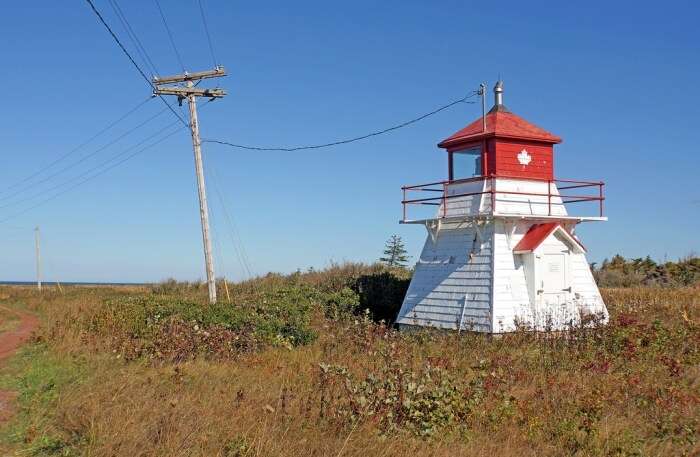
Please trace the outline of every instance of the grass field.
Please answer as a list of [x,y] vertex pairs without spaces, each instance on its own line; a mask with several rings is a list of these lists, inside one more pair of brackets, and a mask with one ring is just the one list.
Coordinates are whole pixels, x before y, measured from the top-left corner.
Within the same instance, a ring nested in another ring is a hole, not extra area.
[[0,427],[1,455],[92,456],[467,456],[579,455],[594,456],[698,455],[700,447],[700,288],[633,288],[602,290],[611,315],[611,324],[603,328],[578,328],[564,334],[546,335],[520,332],[495,338],[477,334],[428,331],[401,333],[375,321],[392,313],[408,276],[400,271],[385,271],[379,268],[348,265],[321,272],[268,277],[230,286],[233,304],[205,305],[202,286],[169,282],[150,288],[67,288],[65,295],[50,290],[41,295],[28,288],[0,287],[0,305],[34,310],[43,321],[34,341],[0,369],[0,388],[19,391],[17,416]]
[[8,309],[0,308],[0,333],[3,332],[12,330],[16,328],[19,323],[19,318],[12,310]]

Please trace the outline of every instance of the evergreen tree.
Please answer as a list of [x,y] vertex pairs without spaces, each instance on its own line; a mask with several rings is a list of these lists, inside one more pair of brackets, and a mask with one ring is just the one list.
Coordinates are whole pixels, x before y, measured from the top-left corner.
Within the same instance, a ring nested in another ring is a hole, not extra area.
[[391,267],[405,267],[408,261],[407,251],[406,250],[403,242],[400,236],[396,235],[392,235],[385,245],[384,256],[379,259],[379,261]]

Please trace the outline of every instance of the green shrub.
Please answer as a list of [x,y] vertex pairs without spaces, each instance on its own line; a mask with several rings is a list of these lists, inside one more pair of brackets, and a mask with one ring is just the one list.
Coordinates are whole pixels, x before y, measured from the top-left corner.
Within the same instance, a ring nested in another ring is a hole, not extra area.
[[340,291],[324,293],[323,296],[322,303],[325,315],[329,318],[334,319],[339,319],[346,318],[355,314],[358,310],[360,306],[360,298],[357,293],[348,287],[344,287]]
[[129,359],[143,356],[174,361],[180,361],[200,355],[219,358],[232,357],[239,353],[254,350],[263,345],[281,345],[289,347],[311,343],[317,336],[310,326],[315,304],[320,295],[314,289],[306,287],[292,287],[274,290],[259,294],[252,304],[233,304],[227,303],[203,304],[184,299],[149,296],[121,297],[107,301],[98,312],[82,323],[89,336],[103,336],[109,339],[111,346]]
[[410,282],[410,271],[399,268],[395,268],[369,274],[362,275],[358,278],[355,286],[360,299],[360,309],[364,310],[368,309],[374,320],[390,323],[394,321],[399,311]]

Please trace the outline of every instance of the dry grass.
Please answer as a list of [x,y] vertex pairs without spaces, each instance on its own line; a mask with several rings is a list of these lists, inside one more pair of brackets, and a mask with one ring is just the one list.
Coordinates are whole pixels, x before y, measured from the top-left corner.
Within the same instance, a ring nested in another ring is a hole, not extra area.
[[[45,320],[37,342],[5,370],[0,385],[20,387],[22,414],[0,434],[5,453],[23,455],[160,456],[365,456],[610,455],[698,455],[700,416],[700,289],[611,289],[603,291],[612,316],[610,325],[602,329],[576,329],[565,335],[549,336],[518,333],[492,339],[483,335],[428,332],[402,334],[363,318],[331,319],[319,308],[311,320],[319,338],[306,346],[269,345],[259,351],[224,360],[202,356],[177,364],[146,358],[128,361],[108,344],[109,334],[98,338],[87,328],[74,323],[100,312],[106,300],[127,296],[153,296],[149,289],[69,288],[66,295],[50,292],[40,297],[30,289],[2,288],[2,302],[35,309]],[[258,280],[257,287],[274,288],[313,281],[315,287],[336,290],[347,287],[347,271],[293,278],[272,276]],[[234,287],[235,297],[255,297],[256,282]],[[157,295],[188,294],[199,297],[196,288],[176,291],[161,289]]]
[[18,325],[20,321],[19,316],[11,310],[0,307],[0,333],[10,331],[15,329]]

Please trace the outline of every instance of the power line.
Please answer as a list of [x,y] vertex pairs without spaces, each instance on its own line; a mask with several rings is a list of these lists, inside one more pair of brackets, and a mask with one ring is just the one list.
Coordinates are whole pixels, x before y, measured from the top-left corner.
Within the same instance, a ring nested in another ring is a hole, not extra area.
[[172,34],[160,4],[159,0],[154,0],[161,17],[163,23],[172,46],[179,63],[184,73],[186,70],[183,61],[176,45]]
[[100,21],[108,31],[122,51],[128,58],[132,64],[137,70],[145,81],[151,86],[153,86],[150,80],[139,66],[131,55],[126,49],[119,39],[110,27],[106,22],[100,12],[96,8],[91,0],[86,0],[89,5],[97,16]]
[[[167,111],[164,107],[162,110],[118,136],[103,146],[82,157],[77,161],[66,166],[38,181],[36,181],[11,193],[0,198],[0,202],[11,198],[35,186],[46,182],[66,171],[74,167],[101,152],[150,122],[158,117]],[[0,206],[2,208],[13,205],[8,203],[8,205]]]
[[[1,220],[0,223],[3,223],[21,215],[47,203],[72,190],[105,173],[127,161],[144,151],[149,149],[161,143],[175,134],[190,126],[183,126],[169,133],[163,137],[139,150],[131,154],[119,161],[103,169],[68,188],[32,206]],[[47,190],[49,191],[65,185],[76,179],[84,176],[90,172],[112,161],[125,153],[139,146],[167,129],[177,124],[177,120],[144,140],[110,159],[78,176],[60,185]],[[203,104],[203,107],[207,106],[211,101]],[[41,194],[30,197],[32,199]]]
[[411,125],[436,114],[460,103],[476,103],[466,100],[478,94],[475,91],[462,98],[449,103],[421,116],[391,127],[353,138],[340,140],[327,143],[312,145],[292,147],[260,147],[237,144],[221,140],[211,139],[203,139],[202,143],[214,143],[242,149],[260,151],[280,151],[289,152],[303,150],[317,149],[336,146],[350,143],[381,135]]
[[214,50],[210,33],[204,9],[202,0],[198,0],[199,9],[204,27],[207,39],[209,48],[213,61],[215,68],[218,64],[218,62]]
[[[136,155],[161,143],[175,134],[185,129],[185,127],[178,127],[177,129],[169,133],[165,136],[128,156],[93,175],[89,176],[85,179],[70,187],[32,206],[1,220],[0,223],[3,223],[21,215],[47,203],[72,190],[105,173],[136,156]],[[178,122],[174,122],[167,127],[171,127]]]
[[81,149],[101,135],[115,126],[132,114],[154,97],[151,96],[141,102],[114,121],[109,124],[78,146],[59,157],[44,167],[24,178],[1,190],[0,189],[0,194],[2,194],[9,190],[14,188],[32,179],[67,158],[74,153]]
[[133,29],[118,3],[117,0],[109,0],[111,6],[117,17],[121,23],[132,43],[141,57],[142,61],[150,68],[154,75],[158,75],[159,73],[156,67]]
[[0,209],[6,208],[12,206],[29,201],[54,190],[65,186],[76,180],[81,178],[96,170],[97,170],[113,161],[128,152],[142,145],[153,138],[157,136],[177,123],[177,121],[169,124],[159,130],[155,133],[149,136],[132,146],[95,166],[88,169],[82,173],[67,180],[61,183],[40,191],[26,198],[0,206]]
[[[222,272],[222,276],[226,282],[227,271],[229,271],[228,264],[225,260],[226,257],[222,248],[219,237],[219,233],[217,229],[216,219],[214,213],[214,204],[209,208],[210,212],[211,226],[213,234],[212,238],[215,248],[213,251],[214,256],[217,267]],[[208,166],[204,163],[204,169],[207,176],[210,175]]]
[[[407,126],[413,124],[438,113],[460,103],[475,103],[466,100],[478,94],[475,90],[468,95],[423,115],[395,126],[353,138],[320,144],[294,147],[263,147],[243,145],[221,140],[211,139],[203,139],[201,143],[211,143],[224,145],[235,148],[259,151],[274,151],[291,152],[301,150],[317,149],[336,146],[351,143],[387,133]],[[136,62],[104,19],[91,0],[86,0],[92,10],[120,48],[150,87],[155,91],[155,87]],[[190,126],[172,107],[162,96],[158,95],[168,108],[178,119],[185,126]],[[158,1],[159,0],[155,0],[160,12],[174,48],[182,65],[182,62],[178,53]]]
[[[114,32],[97,9],[92,0],[85,0],[89,5],[99,20],[107,30],[111,36],[142,77],[152,89],[155,93],[155,87],[151,81],[144,72],[121,42]],[[162,96],[158,95],[159,97],[168,108],[178,119],[184,126],[189,127],[189,125],[173,108]]]
[[218,180],[217,176],[212,168],[208,166],[207,170],[209,175],[213,178],[214,188],[221,207],[224,213],[225,219],[228,226],[228,233],[230,237],[232,245],[242,267],[247,272],[247,279],[251,279],[253,276],[250,262],[248,256],[236,225],[228,210],[222,193],[218,184]]

